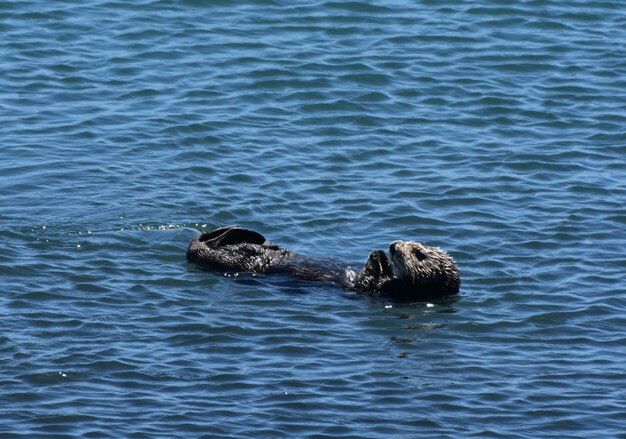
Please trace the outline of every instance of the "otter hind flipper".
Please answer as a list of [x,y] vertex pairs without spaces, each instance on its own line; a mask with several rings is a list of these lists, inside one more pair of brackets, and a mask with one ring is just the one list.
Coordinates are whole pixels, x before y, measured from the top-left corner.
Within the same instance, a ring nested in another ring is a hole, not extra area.
[[231,245],[242,244],[247,243],[260,245],[266,243],[266,238],[259,233],[254,231],[237,226],[224,226],[203,234],[199,237],[199,241],[210,247],[215,248]]

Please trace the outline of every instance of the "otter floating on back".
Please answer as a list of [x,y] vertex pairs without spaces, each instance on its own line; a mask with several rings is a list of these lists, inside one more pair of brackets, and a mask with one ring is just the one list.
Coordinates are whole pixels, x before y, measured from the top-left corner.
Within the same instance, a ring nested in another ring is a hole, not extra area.
[[362,271],[356,271],[346,265],[331,259],[311,258],[280,247],[269,241],[260,233],[236,226],[225,226],[195,236],[190,242],[186,255],[188,260],[220,272],[280,273],[293,275],[301,279],[334,282],[347,289],[371,295],[380,295],[400,300],[418,300],[456,294],[459,292],[460,282],[459,270],[451,257],[441,249],[410,241],[393,241],[389,247],[389,258],[383,250],[372,251]]

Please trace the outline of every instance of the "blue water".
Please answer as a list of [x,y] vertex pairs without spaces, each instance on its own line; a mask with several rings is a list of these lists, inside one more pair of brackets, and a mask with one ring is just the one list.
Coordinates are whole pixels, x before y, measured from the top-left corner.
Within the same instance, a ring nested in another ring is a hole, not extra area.
[[[555,438],[626,437],[626,279],[626,12],[622,1],[487,1],[295,2],[264,0],[246,2],[69,0],[44,2],[0,1],[0,402],[0,437],[405,437]],[[363,263],[369,252],[397,239],[411,239],[442,247],[455,257],[462,271],[462,290],[458,298],[430,303],[395,303],[363,297],[328,284],[299,282],[277,277],[227,277],[203,271],[185,261],[185,247],[195,232],[233,223],[257,230],[275,242],[302,253]]]

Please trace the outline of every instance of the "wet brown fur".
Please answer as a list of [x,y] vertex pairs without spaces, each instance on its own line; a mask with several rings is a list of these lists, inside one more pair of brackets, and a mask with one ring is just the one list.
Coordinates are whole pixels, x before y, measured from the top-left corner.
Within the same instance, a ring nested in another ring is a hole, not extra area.
[[460,278],[458,269],[452,258],[443,250],[411,241],[394,241],[389,248],[389,258],[383,250],[372,251],[363,269],[358,271],[336,260],[328,258],[312,258],[282,248],[267,240],[259,233],[236,226],[225,226],[196,236],[191,240],[187,252],[187,258],[191,261],[221,272],[279,273],[290,274],[302,279],[335,282],[348,289],[371,295],[381,295],[401,300],[417,300],[459,293]]

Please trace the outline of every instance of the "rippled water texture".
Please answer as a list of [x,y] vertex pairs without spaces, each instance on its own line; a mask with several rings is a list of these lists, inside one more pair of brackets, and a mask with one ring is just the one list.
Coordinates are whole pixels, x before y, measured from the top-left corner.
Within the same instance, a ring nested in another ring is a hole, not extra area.
[[[625,307],[626,237],[626,17],[623,1],[523,1],[257,2],[150,1],[120,2],[94,1],[0,1],[0,363],[1,437],[464,437],[501,438],[626,437]],[[413,239],[446,248],[462,267],[462,291],[458,298],[432,303],[395,303],[365,298],[332,285],[300,282],[278,277],[221,276],[198,269],[184,259],[187,243],[197,231],[232,223],[255,229],[274,241],[302,253],[359,262],[394,239]]]

